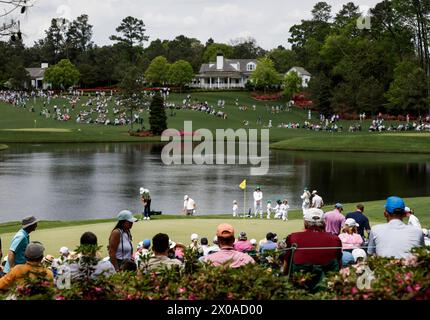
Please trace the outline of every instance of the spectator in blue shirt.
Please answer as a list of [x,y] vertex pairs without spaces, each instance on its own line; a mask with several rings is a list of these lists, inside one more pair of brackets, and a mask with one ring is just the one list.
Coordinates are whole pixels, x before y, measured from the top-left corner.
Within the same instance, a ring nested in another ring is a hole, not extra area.
[[275,233],[269,232],[266,236],[266,242],[262,243],[260,246],[260,253],[263,253],[268,250],[276,250],[277,248],[277,244],[275,241],[277,236]]
[[29,243],[30,239],[29,234],[36,230],[38,220],[34,216],[30,216],[22,219],[22,228],[17,232],[12,240],[10,248],[9,247],[8,258],[4,269],[4,273],[8,273],[15,265],[24,264],[26,263],[25,251]]
[[350,218],[355,220],[358,225],[359,225],[357,229],[357,233],[360,234],[363,239],[365,239],[364,231],[366,231],[367,235],[369,235],[370,231],[370,227],[369,220],[364,214],[364,205],[359,203],[356,207],[356,211],[354,212],[349,213],[346,215],[346,219]]

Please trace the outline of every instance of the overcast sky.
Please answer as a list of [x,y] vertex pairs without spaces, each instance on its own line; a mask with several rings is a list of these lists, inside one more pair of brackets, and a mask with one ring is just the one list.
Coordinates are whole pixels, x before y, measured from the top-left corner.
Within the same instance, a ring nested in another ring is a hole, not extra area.
[[[203,44],[210,36],[217,42],[228,42],[232,39],[251,36],[255,38],[258,44],[265,49],[269,49],[282,45],[287,46],[288,32],[291,26],[311,16],[311,9],[318,0],[35,0],[34,5],[25,16],[21,18],[21,28],[24,34],[24,40],[27,45],[32,45],[34,41],[44,37],[44,31],[49,27],[51,18],[56,17],[62,17],[73,19],[84,13],[89,15],[89,21],[93,26],[93,41],[99,45],[112,44],[108,37],[115,33],[115,29],[124,17],[131,15],[144,21],[150,41],[157,39],[171,39],[180,34],[199,39]],[[333,7],[333,12],[337,12],[349,0],[327,0]],[[372,7],[382,0],[355,0],[356,5]]]

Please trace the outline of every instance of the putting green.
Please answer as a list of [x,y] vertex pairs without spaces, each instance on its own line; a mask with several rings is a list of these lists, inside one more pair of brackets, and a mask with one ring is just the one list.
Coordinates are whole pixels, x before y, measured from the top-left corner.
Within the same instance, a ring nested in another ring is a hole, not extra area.
[[[217,224],[228,222],[235,228],[236,237],[243,231],[247,233],[248,239],[254,238],[258,241],[264,238],[268,232],[274,232],[278,234],[278,238],[281,239],[292,232],[301,230],[303,227],[303,220],[292,220],[288,221],[260,219],[239,219],[202,219],[196,220],[176,219],[162,220],[140,221],[134,224],[132,229],[133,243],[134,247],[143,239],[151,239],[156,233],[164,233],[168,234],[171,240],[189,245],[190,241],[190,235],[195,232],[201,237],[207,237],[210,243],[215,235]],[[78,246],[80,237],[84,232],[89,231],[94,232],[98,238],[98,244],[102,246],[101,250],[103,255],[107,254],[107,247],[109,235],[115,224],[109,223],[92,224],[76,226],[37,230],[30,234],[31,241],[39,241],[43,243],[46,249],[45,254],[58,255],[58,250],[63,246],[67,246],[70,250],[74,250]],[[2,234],[3,249],[5,254],[11,242],[11,240],[15,233]]]
[[20,129],[3,129],[0,131],[4,131],[23,132],[51,132],[66,133],[70,133],[73,131],[70,129],[52,128],[22,128]]

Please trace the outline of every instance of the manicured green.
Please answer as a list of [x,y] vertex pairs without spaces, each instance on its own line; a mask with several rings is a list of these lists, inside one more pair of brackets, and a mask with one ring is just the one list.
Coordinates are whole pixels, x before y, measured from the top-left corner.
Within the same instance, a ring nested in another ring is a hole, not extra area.
[[371,134],[341,135],[335,134],[329,135],[296,137],[272,144],[270,148],[284,150],[315,151],[346,152],[365,152],[388,153],[395,153],[426,154],[430,153],[430,133],[413,134],[405,133],[403,134],[377,133]]
[[[280,239],[290,233],[303,229],[302,210],[291,210],[289,214],[289,221],[285,222],[278,220],[234,218],[230,215],[216,215],[191,217],[172,215],[153,216],[150,221],[140,221],[134,224],[132,231],[135,245],[140,241],[146,238],[151,239],[157,232],[167,233],[173,241],[188,244],[190,240],[191,233],[196,233],[211,240],[215,234],[216,226],[223,222],[231,223],[235,228],[237,233],[243,231],[247,232],[249,239],[254,238],[258,240],[263,239],[268,231],[277,233]],[[99,219],[101,220],[78,221],[41,221],[37,230],[31,234],[31,240],[41,241],[45,245],[47,254],[57,254],[58,249],[63,245],[73,249],[78,245],[80,235],[87,231],[92,231],[97,235],[104,254],[106,254],[106,247],[109,235],[115,224],[115,219]],[[407,205],[415,210],[417,216],[420,220],[423,227],[430,228],[430,213],[428,209],[430,205],[430,196],[421,198],[411,198],[405,199]],[[365,207],[365,214],[369,217],[371,225],[379,224],[384,222],[383,211],[384,200],[364,202]],[[14,234],[21,227],[17,221],[8,223],[0,224],[0,234],[3,244],[3,250],[6,251]],[[345,213],[354,210],[356,203],[344,204]],[[327,211],[332,209],[332,205],[328,205],[323,209]]]

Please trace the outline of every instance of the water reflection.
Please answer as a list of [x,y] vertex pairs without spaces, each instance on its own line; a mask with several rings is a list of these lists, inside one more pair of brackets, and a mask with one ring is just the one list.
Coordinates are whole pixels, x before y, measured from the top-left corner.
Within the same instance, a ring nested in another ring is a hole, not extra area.
[[238,200],[242,211],[243,192],[237,187],[244,178],[248,179],[247,209],[252,206],[252,191],[257,184],[262,187],[265,200],[275,200],[287,197],[292,207],[300,207],[301,201],[299,197],[304,187],[317,189],[327,203],[382,199],[391,194],[402,196],[424,196],[430,194],[430,161],[427,156],[317,153],[270,151],[270,173],[260,177],[249,177],[249,165],[179,165],[165,166],[160,162],[161,145],[149,143],[135,144],[83,144],[37,145],[11,145],[9,149],[0,153],[0,221],[20,220],[24,215],[33,214],[44,219],[87,219],[113,217],[120,209],[129,208],[137,212],[140,208],[138,191],[140,186],[150,189],[153,200],[152,208],[167,214],[178,214],[182,207],[183,195],[188,194],[196,200],[199,214],[230,213],[233,200]]

